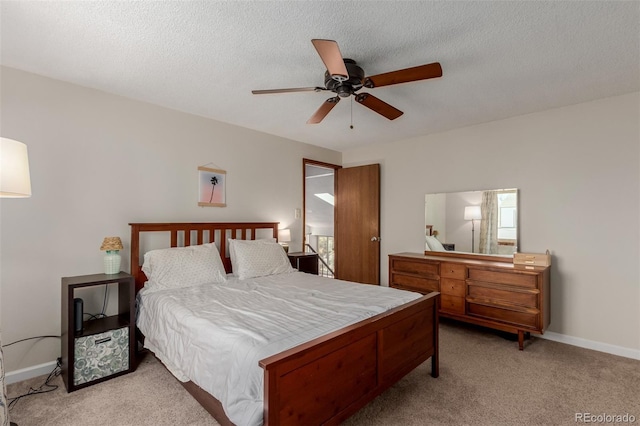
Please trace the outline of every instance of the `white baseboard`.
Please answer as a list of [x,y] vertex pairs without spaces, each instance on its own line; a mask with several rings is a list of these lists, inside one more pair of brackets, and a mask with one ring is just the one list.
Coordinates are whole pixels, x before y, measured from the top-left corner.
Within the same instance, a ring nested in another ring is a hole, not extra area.
[[538,337],[571,345],[607,353],[633,359],[640,360],[640,350],[589,340],[553,332],[547,332],[542,335],[535,335]]
[[47,375],[52,372],[56,365],[57,365],[57,361],[53,361],[46,363],[22,369],[6,373],[5,378],[5,384],[10,384],[25,380],[43,375]]

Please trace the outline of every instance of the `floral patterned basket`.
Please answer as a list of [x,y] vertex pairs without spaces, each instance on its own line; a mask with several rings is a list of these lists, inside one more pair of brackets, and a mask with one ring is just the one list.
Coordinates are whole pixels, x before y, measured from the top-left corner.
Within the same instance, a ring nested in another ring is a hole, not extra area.
[[102,333],[84,337],[77,338],[75,343],[74,362],[74,376],[73,381],[75,386],[115,374],[129,369],[129,327],[124,327],[119,329],[109,331]]

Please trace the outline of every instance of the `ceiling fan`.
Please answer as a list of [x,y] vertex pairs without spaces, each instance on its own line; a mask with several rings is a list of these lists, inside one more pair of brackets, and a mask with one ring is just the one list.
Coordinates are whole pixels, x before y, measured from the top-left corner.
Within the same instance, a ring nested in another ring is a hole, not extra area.
[[327,68],[324,79],[325,87],[311,87],[257,90],[253,90],[252,94],[268,94],[313,91],[331,91],[337,95],[326,100],[307,122],[307,124],[319,124],[337,104],[343,98],[353,95],[357,102],[390,120],[394,120],[403,114],[403,112],[374,96],[368,93],[356,93],[363,87],[370,89],[397,84],[435,78],[442,76],[442,68],[438,62],[371,76],[365,76],[364,70],[351,59],[343,58],[336,40],[312,39],[312,43]]

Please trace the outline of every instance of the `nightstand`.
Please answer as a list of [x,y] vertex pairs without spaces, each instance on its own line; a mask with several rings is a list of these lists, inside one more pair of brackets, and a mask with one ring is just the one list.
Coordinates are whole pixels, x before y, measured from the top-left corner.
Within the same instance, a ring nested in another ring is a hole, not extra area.
[[288,257],[290,261],[292,266],[302,272],[318,275],[318,257],[317,253],[303,252],[297,252],[295,253],[288,253]]
[[[135,291],[134,278],[129,274],[121,272],[117,274],[97,274],[62,278],[61,338],[62,344],[61,353],[63,382],[69,392],[133,371],[135,367]],[[112,285],[118,289],[118,314],[83,322],[81,330],[76,331],[74,293],[77,289],[103,285]]]

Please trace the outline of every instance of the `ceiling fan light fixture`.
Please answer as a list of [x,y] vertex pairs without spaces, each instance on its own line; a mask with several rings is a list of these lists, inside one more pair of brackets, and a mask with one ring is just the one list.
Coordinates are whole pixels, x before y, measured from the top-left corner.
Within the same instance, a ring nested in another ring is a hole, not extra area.
[[345,97],[349,97],[352,93],[352,89],[350,85],[340,85],[335,89],[335,93],[339,96],[345,98]]

